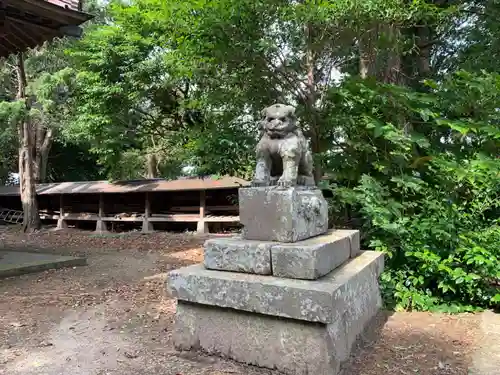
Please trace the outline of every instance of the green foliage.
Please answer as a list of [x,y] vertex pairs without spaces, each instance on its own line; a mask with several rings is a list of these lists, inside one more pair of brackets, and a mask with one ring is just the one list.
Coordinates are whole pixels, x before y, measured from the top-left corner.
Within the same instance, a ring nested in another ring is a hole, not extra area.
[[60,139],[56,139],[52,147],[48,163],[47,180],[51,182],[84,181],[102,180],[106,177],[102,169],[97,167],[97,157],[89,152],[89,145],[71,143]]
[[[463,188],[474,192],[468,200],[452,197],[450,193],[442,190],[442,185],[430,185],[418,180],[408,178],[392,179],[396,186],[385,186],[367,176],[363,178],[360,186],[354,189],[357,201],[363,202],[361,211],[370,219],[369,228],[371,235],[370,247],[388,253],[388,270],[383,276],[382,281],[387,301],[399,308],[419,310],[453,308],[469,309],[473,307],[491,307],[497,290],[495,286],[499,279],[500,253],[498,246],[500,227],[496,221],[484,219],[493,210],[498,210],[499,202],[491,202],[500,192],[498,190],[493,194],[489,191],[495,182],[485,176],[477,176]],[[489,204],[479,207],[473,203],[485,195],[490,200]],[[436,173],[451,172],[447,167],[434,166]],[[402,201],[395,200],[393,196],[400,195],[402,189],[407,190]],[[453,177],[448,182],[457,182]]]
[[[99,1],[85,2],[97,17],[85,26],[85,36],[79,41],[60,39],[29,53],[26,60],[30,93],[35,100],[29,109],[21,102],[15,102],[15,82],[9,60],[0,63],[0,147],[0,181],[4,181],[16,167],[16,124],[27,118],[56,132],[49,164],[49,178],[55,181],[94,179],[132,179],[144,177],[154,168],[160,177],[177,178],[189,166],[193,174],[252,177],[259,111],[276,100],[296,105],[300,124],[310,141],[318,171],[331,177],[331,222],[337,227],[362,228],[364,247],[385,251],[388,264],[381,280],[386,303],[401,309],[461,311],[500,305],[499,278],[500,156],[500,77],[498,73],[500,54],[498,18],[500,7],[498,0],[457,2],[384,0],[297,1],[227,0],[214,1],[114,0],[101,5]],[[348,75],[343,81],[335,70]]]
[[253,150],[256,143],[256,128],[255,124],[249,124],[240,120],[234,121],[227,125],[219,126],[220,122],[224,123],[220,116],[216,116],[207,120],[207,125],[191,132],[187,141],[184,146],[184,155],[183,159],[186,160],[186,164],[194,167],[197,174],[204,175],[216,174],[238,176],[250,180],[253,176],[254,158],[254,154]]
[[[88,28],[85,38],[67,50],[73,64],[74,72],[73,100],[75,104],[70,122],[63,132],[64,136],[74,142],[82,142],[90,144],[94,153],[110,178],[137,178],[145,176],[147,155],[155,155],[161,177],[173,177],[181,175],[183,166],[196,167],[198,173],[226,173],[248,176],[248,152],[242,152],[240,147],[248,147],[248,132],[234,131],[234,123],[243,112],[243,100],[235,104],[235,94],[229,101],[230,90],[209,75],[214,72],[214,66],[206,64],[209,59],[203,56],[198,45],[194,47],[191,42],[198,32],[203,33],[203,28],[196,29],[197,23],[190,12],[198,8],[196,2],[180,4],[155,0],[143,0],[130,3],[112,2],[106,11],[113,23]],[[229,109],[221,108],[222,99],[234,105]],[[220,89],[229,91],[223,95],[213,95]],[[219,155],[207,151],[215,149],[222,151]],[[219,87],[213,92],[216,83]]]
[[[387,270],[381,279],[387,303],[401,309],[458,311],[492,307],[498,304],[498,284],[500,280],[500,250],[498,243],[500,236],[500,161],[497,157],[500,145],[499,113],[494,110],[500,103],[499,76],[494,74],[476,76],[460,72],[438,85],[432,81],[427,83],[434,91],[429,94],[417,94],[406,89],[384,85],[349,82],[332,93],[334,100],[340,96],[347,105],[337,109],[353,120],[341,147],[350,147],[348,152],[334,155],[330,161],[336,171],[338,202],[346,203],[361,215],[368,247],[385,252],[387,256]],[[414,118],[411,129],[394,125],[402,113],[405,119]],[[470,104],[460,97],[461,91],[473,96],[475,92],[485,92]]]

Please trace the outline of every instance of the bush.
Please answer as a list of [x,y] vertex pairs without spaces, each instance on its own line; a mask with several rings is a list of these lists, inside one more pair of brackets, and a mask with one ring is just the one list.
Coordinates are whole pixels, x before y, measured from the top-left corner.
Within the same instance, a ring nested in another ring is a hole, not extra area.
[[428,93],[415,93],[404,88],[367,81],[351,80],[331,92],[326,116],[332,129],[342,128],[344,141],[338,142],[340,151],[325,157],[324,165],[328,166],[335,182],[331,187],[334,192],[332,217],[337,225],[347,222],[362,229],[364,246],[387,253],[386,270],[380,279],[386,303],[398,309],[461,311],[500,306],[500,161],[498,157],[500,150],[500,76],[484,74],[475,76],[460,72],[439,83],[427,82]]
[[[474,160],[466,168],[458,164],[453,172],[448,163],[433,161],[433,172],[444,179],[440,184],[430,184],[417,177],[409,176],[394,178],[385,185],[368,176],[363,176],[360,185],[351,191],[344,191],[343,195],[346,200],[360,203],[360,211],[367,220],[365,227],[369,240],[368,247],[387,253],[387,265],[381,281],[386,302],[391,306],[400,309],[460,311],[492,307],[500,303],[500,293],[498,289],[500,278],[500,229],[497,212],[500,207],[499,190],[494,191],[490,188],[498,185],[498,170],[500,163],[491,160],[491,169],[480,170],[476,164],[485,162]],[[450,186],[451,181],[455,183],[455,190],[445,190],[442,186]]]

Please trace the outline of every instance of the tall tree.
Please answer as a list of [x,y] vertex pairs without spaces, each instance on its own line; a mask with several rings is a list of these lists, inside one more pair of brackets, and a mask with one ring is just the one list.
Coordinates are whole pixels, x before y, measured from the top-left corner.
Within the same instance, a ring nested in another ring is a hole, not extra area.
[[33,125],[32,118],[28,114],[31,110],[31,99],[27,94],[27,82],[23,52],[17,55],[16,65],[17,85],[18,85],[16,99],[22,105],[24,114],[18,123],[19,147],[19,165],[20,195],[24,214],[22,227],[24,231],[33,231],[39,229],[41,224],[38,209],[35,178],[35,145],[36,129]]

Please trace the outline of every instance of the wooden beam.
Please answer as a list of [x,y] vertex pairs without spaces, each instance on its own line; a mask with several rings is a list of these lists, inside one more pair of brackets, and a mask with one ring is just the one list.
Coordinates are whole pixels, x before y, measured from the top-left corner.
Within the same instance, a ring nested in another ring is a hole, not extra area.
[[62,193],[59,197],[59,215],[56,229],[62,229],[67,228],[67,224],[64,219],[65,214],[64,209],[64,196]]
[[96,223],[96,229],[95,231],[99,233],[103,233],[107,232],[107,228],[106,223],[103,219],[104,215],[105,215],[104,210],[104,194],[100,193],[99,196],[99,206],[98,219]]
[[204,219],[206,211],[206,192],[205,190],[201,190],[200,193],[200,209],[199,211],[200,215],[200,219]]
[[36,45],[40,44],[40,39],[38,39],[33,36],[33,32],[29,32],[29,30],[24,29],[24,30],[14,22],[8,22],[8,24],[13,28],[11,29],[15,30],[17,35],[23,35],[25,38],[30,40],[32,45],[36,46]]
[[[206,206],[205,209],[205,217],[207,212],[216,211],[238,211],[239,206],[237,205],[218,205],[216,206]],[[199,206],[193,206],[174,206],[169,208],[168,211],[177,212],[199,212]]]
[[30,22],[21,18],[12,17],[10,16],[5,17],[10,21],[18,24],[26,28],[27,27],[34,29],[39,33],[43,35],[52,35],[54,36],[61,35],[61,32],[59,31],[59,27],[56,29],[35,23]]
[[[15,23],[8,21],[7,20],[8,24],[13,28],[11,29],[15,31],[15,33],[11,33],[9,34],[10,38],[12,38],[16,45],[18,45],[24,49],[31,48],[39,43],[31,37],[26,31],[27,30],[22,30],[21,28],[17,27]],[[31,44],[25,40],[31,40]]]
[[172,215],[169,215],[158,217],[155,216],[150,218],[149,221],[154,222],[175,222],[194,223],[198,223],[199,221],[199,216],[197,215],[181,214],[176,214]]
[[101,192],[101,194],[99,194],[99,208],[98,212],[99,218],[100,218],[104,217],[105,213],[104,212],[104,196]]
[[0,35],[4,35],[8,34],[9,30],[10,29],[8,24],[6,21],[6,13],[0,4]]
[[154,230],[153,225],[150,221],[151,212],[150,195],[146,191],[145,196],[145,211],[143,219],[142,232],[145,233],[149,233],[153,231]]
[[[34,48],[39,45],[42,45],[45,41],[50,40],[57,36],[62,35],[56,30],[34,24],[11,17],[6,17],[6,23],[10,26],[11,30],[4,38],[14,48],[9,48],[9,52],[25,50],[29,48]],[[4,47],[6,46],[4,42]]]
[[205,218],[205,222],[217,223],[234,222],[239,222],[240,220],[239,216],[211,216]]
[[[8,49],[10,53],[19,51],[20,50],[19,46],[16,45],[10,40],[9,35],[5,35],[7,36],[2,36],[2,40],[3,40],[7,43],[3,43],[3,46],[8,48]],[[7,44],[11,46],[10,49],[7,45]]]
[[[9,50],[5,48],[1,44],[1,40],[0,43],[0,58],[4,56],[7,56],[9,54]],[[0,35],[0,40],[2,37],[0,33]]]
[[201,189],[200,194],[200,200],[199,219],[197,225],[197,232],[200,234],[204,234],[209,232],[208,228],[208,224],[205,220],[206,210],[206,191]]

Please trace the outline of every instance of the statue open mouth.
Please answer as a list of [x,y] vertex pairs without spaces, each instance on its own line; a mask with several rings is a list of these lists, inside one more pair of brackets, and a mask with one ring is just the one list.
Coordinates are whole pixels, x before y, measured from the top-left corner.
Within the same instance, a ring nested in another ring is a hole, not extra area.
[[269,131],[268,134],[271,139],[276,139],[283,138],[284,136],[283,131],[273,130],[271,131]]

